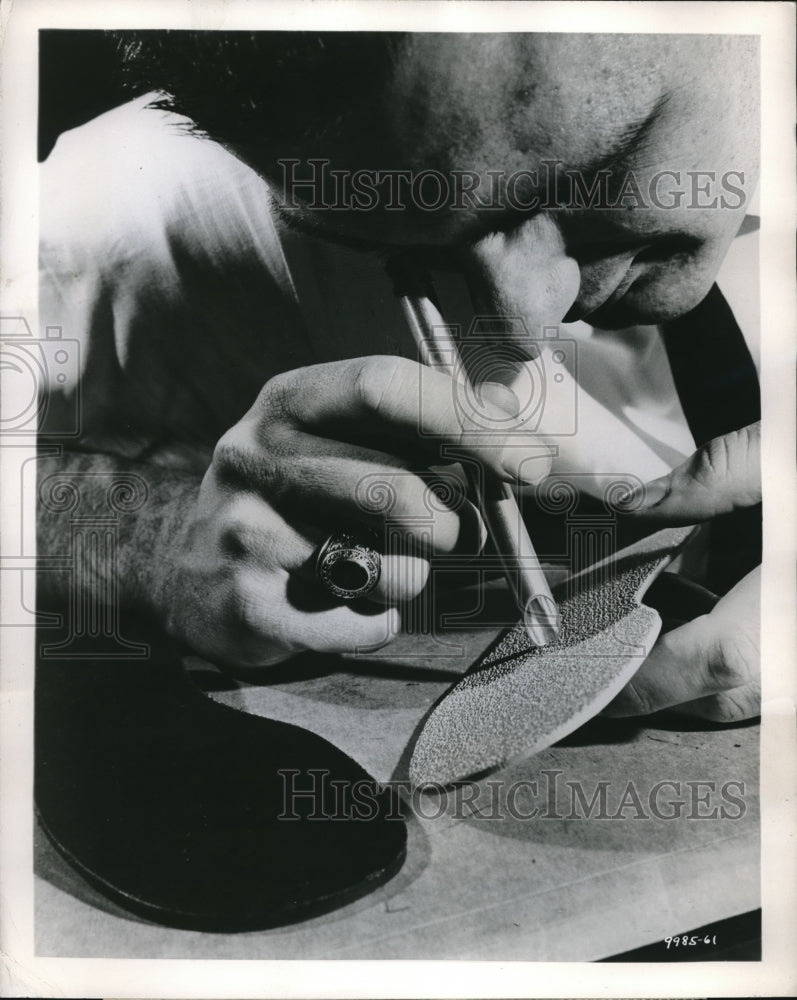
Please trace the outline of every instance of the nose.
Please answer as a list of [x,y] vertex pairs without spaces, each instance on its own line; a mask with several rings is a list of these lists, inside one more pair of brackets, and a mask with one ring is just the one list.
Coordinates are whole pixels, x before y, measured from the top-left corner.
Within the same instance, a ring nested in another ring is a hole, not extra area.
[[542,336],[542,327],[560,323],[579,297],[581,278],[579,266],[575,259],[568,255],[561,231],[550,215],[540,214],[510,232],[491,234],[464,252],[463,263],[475,309],[479,314],[506,317],[521,317],[533,339]]

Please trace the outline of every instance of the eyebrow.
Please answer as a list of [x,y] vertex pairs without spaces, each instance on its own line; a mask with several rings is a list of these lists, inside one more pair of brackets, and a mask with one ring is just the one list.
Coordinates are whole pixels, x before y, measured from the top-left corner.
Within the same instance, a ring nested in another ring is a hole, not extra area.
[[[658,99],[648,114],[627,126],[613,142],[609,150],[579,169],[584,175],[593,176],[603,172],[610,173],[624,169],[633,155],[638,154],[642,150],[670,100],[670,93],[665,93]],[[277,215],[292,231],[321,240],[331,245],[357,251],[374,253],[382,257],[392,255],[400,251],[414,249],[412,245],[389,244],[328,230],[303,216],[292,213],[275,198],[272,203]],[[424,245],[423,251],[430,254],[452,252],[472,246],[489,235],[512,230],[535,214],[537,210],[523,210],[505,206],[500,212],[489,218],[485,217],[483,226],[475,226],[473,234],[463,238],[455,245]]]

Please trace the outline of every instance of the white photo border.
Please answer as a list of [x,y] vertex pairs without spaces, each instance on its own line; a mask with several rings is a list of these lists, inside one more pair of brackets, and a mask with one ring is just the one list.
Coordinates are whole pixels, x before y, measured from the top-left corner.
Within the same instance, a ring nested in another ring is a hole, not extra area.
[[[33,929],[32,699],[34,638],[30,629],[7,629],[0,638],[2,701],[0,771],[0,858],[3,888],[0,915],[4,968],[1,995],[34,996],[200,997],[329,997],[696,996],[792,995],[797,991],[796,914],[797,906],[795,691],[795,557],[797,538],[794,465],[795,443],[795,161],[793,149],[795,34],[793,3],[543,2],[495,2],[370,0],[161,0],[19,0],[0,9],[2,56],[2,202],[0,316],[21,315],[37,330],[38,193],[36,163],[38,63],[37,32],[44,28],[303,29],[479,31],[602,32],[753,34],[761,37],[762,85],[761,265],[764,522],[762,740],[761,744],[763,959],[760,963],[691,963],[675,965],[478,962],[338,961],[317,962],[54,959],[35,957]],[[19,502],[6,483],[2,496],[2,524],[20,516]]]

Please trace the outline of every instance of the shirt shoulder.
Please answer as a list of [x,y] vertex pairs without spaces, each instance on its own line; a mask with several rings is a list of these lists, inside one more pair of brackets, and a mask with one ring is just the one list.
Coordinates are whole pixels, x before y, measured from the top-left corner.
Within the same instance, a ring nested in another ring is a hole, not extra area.
[[80,261],[84,268],[100,266],[106,271],[119,267],[132,267],[146,259],[157,283],[164,286],[180,280],[180,261],[196,260],[229,268],[238,257],[254,257],[279,279],[283,268],[279,241],[273,221],[270,192],[266,181],[219,144],[191,131],[187,119],[152,106],[157,95],[150,93],[118,107],[61,136],[41,168],[40,185],[41,248],[44,255],[57,263],[59,257]]
[[[75,384],[60,386],[58,393],[74,392],[79,381],[86,429],[107,427],[111,418],[123,426],[146,425],[146,434],[214,439],[249,406],[265,380],[278,370],[294,366],[302,326],[275,222],[271,191],[262,177],[215,142],[191,132],[185,120],[152,106],[153,93],[112,110],[61,136],[40,171],[40,324],[58,326],[78,344],[81,362],[74,374]],[[219,380],[219,371],[236,372],[235,379]]]

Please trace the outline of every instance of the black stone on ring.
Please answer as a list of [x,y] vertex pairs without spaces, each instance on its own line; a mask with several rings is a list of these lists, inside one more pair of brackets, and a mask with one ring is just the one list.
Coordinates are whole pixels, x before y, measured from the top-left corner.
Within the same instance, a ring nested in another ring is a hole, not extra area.
[[351,600],[367,595],[377,586],[381,575],[381,554],[369,546],[363,544],[353,534],[339,533],[330,536],[320,549],[316,562],[316,577],[333,595],[344,600]]

